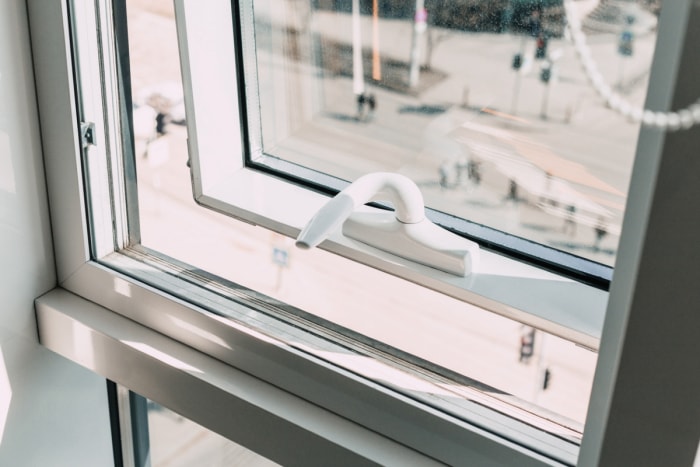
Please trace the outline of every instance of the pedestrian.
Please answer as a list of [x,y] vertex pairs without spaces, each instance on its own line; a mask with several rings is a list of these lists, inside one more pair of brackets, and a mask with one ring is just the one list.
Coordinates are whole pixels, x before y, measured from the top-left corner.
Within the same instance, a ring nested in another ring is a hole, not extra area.
[[367,97],[368,111],[368,116],[367,114],[368,119],[372,119],[373,118],[376,107],[376,99],[374,95],[375,94],[370,94],[368,98]]
[[605,220],[603,216],[599,216],[597,224],[594,228],[595,234],[595,240],[593,248],[596,253],[600,248],[600,244],[605,236],[607,235],[607,226]]
[[456,180],[457,185],[462,185],[464,182],[464,176],[466,172],[468,179],[469,177],[469,163],[466,157],[462,156],[458,160],[455,164],[456,175],[457,181]]
[[[547,48],[548,40],[546,36],[541,32],[536,38],[535,59],[540,60],[547,58]],[[544,82],[548,80],[543,79]],[[551,70],[551,64],[550,67]]]
[[155,118],[156,122],[156,127],[155,125],[157,135],[160,136],[164,135],[166,132],[165,128],[167,121],[167,115],[162,112],[158,112]]
[[518,191],[518,187],[517,183],[514,179],[510,179],[509,184],[508,195],[507,193],[506,201],[511,201],[515,203],[519,202]]
[[442,189],[449,188],[449,166],[447,160],[440,165],[439,170],[439,184]]
[[475,185],[479,185],[481,181],[481,173],[480,162],[474,159],[475,158],[470,158],[468,165],[468,176],[469,180],[473,181]]
[[545,368],[545,370],[543,374],[542,383],[542,390],[547,390],[549,387],[551,383],[552,373],[550,369],[551,368]]
[[356,119],[359,121],[363,119],[365,103],[366,103],[366,98],[364,94],[364,93],[357,95],[357,115]]
[[564,221],[563,232],[566,233],[568,232],[570,236],[574,236],[576,232],[576,222],[575,217],[576,213],[576,209],[575,205],[571,204],[566,207],[565,219]]
[[556,202],[553,198],[551,193],[552,191],[552,181],[553,177],[550,171],[545,171],[545,178],[544,189],[540,196],[540,203],[544,205],[544,204],[548,204],[552,206],[556,206]]

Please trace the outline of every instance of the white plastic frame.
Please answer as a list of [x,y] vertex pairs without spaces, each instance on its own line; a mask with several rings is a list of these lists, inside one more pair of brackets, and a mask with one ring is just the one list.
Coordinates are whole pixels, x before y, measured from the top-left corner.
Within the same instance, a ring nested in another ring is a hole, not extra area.
[[[272,175],[246,167],[246,150],[254,158],[261,156],[254,130],[258,121],[242,122],[240,91],[257,93],[253,76],[244,84],[236,59],[241,53],[236,43],[231,2],[227,0],[205,0],[207,8],[201,0],[175,0],[186,110],[194,196],[199,204],[248,222],[295,238],[313,215],[326,203],[328,197]],[[591,349],[597,349],[603,324],[608,293],[602,290],[482,249],[479,269],[466,277],[459,277],[395,256],[346,237],[338,230],[319,246],[338,254],[566,339]],[[237,131],[243,123],[251,127],[251,147],[246,149],[242,132]],[[241,22],[245,31],[253,13],[243,10]],[[246,50],[242,61],[249,63],[252,51]],[[243,8],[253,8],[247,2]]]
[[[181,283],[155,288],[91,261],[82,173],[67,1],[30,0],[27,4],[31,30],[41,128],[59,287],[37,303],[42,342],[77,362],[114,380],[132,383],[154,400],[169,401],[168,406],[206,424],[212,414],[188,403],[193,395],[208,393],[190,377],[175,375],[168,386],[157,375],[178,373],[178,366],[153,357],[159,355],[196,358],[209,368],[216,366],[215,355],[235,343],[238,356],[262,356],[272,367],[254,378],[266,382],[272,368],[305,367],[311,382],[303,382],[299,394],[282,389],[280,394],[307,396],[320,389],[337,401],[345,388],[370,409],[399,410],[397,420],[369,414],[365,428],[384,421],[383,431],[403,446],[448,463],[470,462],[476,465],[550,465],[558,462],[471,426],[460,425],[387,392],[348,377],[332,367],[278,346],[265,347],[266,340],[247,329],[236,329],[215,316],[174,297],[172,291]],[[700,232],[697,217],[677,209],[679,199],[688,208],[697,209],[700,195],[695,176],[699,171],[697,153],[698,131],[666,137],[658,131],[644,132],[641,159],[633,175],[631,204],[626,214],[617,276],[611,285],[611,312],[607,315],[589,416],[579,459],[580,465],[641,465],[651,462],[650,453],[670,465],[690,465],[695,456],[700,425],[700,373],[695,353],[677,350],[694,349],[700,337],[699,290],[691,273],[697,269],[697,250],[676,251],[676,245],[695,245]],[[660,24],[672,25],[665,37],[663,54],[655,59],[650,88],[657,90],[652,105],[659,112],[682,104],[683,96],[693,95],[698,59],[694,49],[700,18],[700,6],[692,0],[665,3]],[[282,427],[304,424],[305,411],[272,422],[256,451],[273,457]],[[159,352],[135,352],[116,342],[126,325]],[[223,404],[243,400],[242,408],[252,408],[237,388],[222,390]],[[230,368],[255,369],[241,361],[218,366],[224,374],[236,381]],[[310,450],[335,449],[317,437],[305,447]],[[325,373],[336,385],[321,387],[312,382]],[[362,453],[368,461],[392,463],[383,451],[381,458]],[[337,451],[355,452],[348,442],[340,439]],[[129,379],[124,370],[141,372],[143,379]],[[330,422],[342,418],[330,409]],[[577,463],[575,452],[563,464]],[[80,344],[93,353],[76,352]],[[368,436],[382,437],[375,427]],[[682,66],[686,77],[676,75]],[[177,327],[175,318],[188,327]],[[292,466],[296,459],[283,459]],[[355,455],[337,461],[358,459]],[[394,409],[381,405],[390,402]],[[187,391],[178,383],[187,383]]]
[[[465,422],[342,369],[176,297],[190,285],[189,293],[213,303],[215,295],[116,252],[104,256],[105,245],[123,243],[123,237],[114,242],[108,231],[96,231],[89,225],[87,201],[99,184],[114,182],[107,170],[97,170],[85,185],[83,175],[86,156],[79,140],[79,109],[72,42],[92,39],[86,32],[102,31],[99,40],[109,47],[111,13],[108,0],[32,1],[28,3],[42,135],[55,246],[58,288],[36,301],[41,342],[49,348],[98,373],[227,436],[238,437],[221,425],[220,411],[237,408],[255,412],[261,403],[245,395],[245,384],[261,385],[277,392],[281,412],[265,419],[265,437],[241,443],[261,454],[288,465],[305,465],[307,453],[332,453],[335,463],[356,465],[369,464],[404,465],[408,458],[422,464],[436,461],[454,465],[468,458],[481,465],[572,465],[577,455],[577,444],[550,436],[523,422],[473,404],[473,417],[480,425]],[[80,80],[101,79],[100,64],[82,57]],[[206,367],[205,377],[195,378],[182,368],[187,353]],[[279,441],[291,433],[304,439],[304,451],[280,448]],[[329,436],[340,424],[366,438],[358,444],[356,436]],[[198,395],[205,398],[215,390],[220,407],[204,407],[195,400]],[[106,83],[102,103],[116,102],[118,90],[113,83]],[[101,154],[113,168],[119,166],[120,153],[107,150]],[[125,187],[113,186],[113,200],[123,204]],[[99,243],[100,262],[92,260],[91,237]],[[249,315],[257,311],[242,304],[224,303]],[[71,16],[81,18],[80,30],[72,37]],[[109,104],[102,110],[106,120],[115,109]],[[322,415],[313,422],[313,407],[320,407]],[[137,337],[126,339],[123,334],[128,327]],[[113,122],[105,125],[106,131],[119,131]],[[224,390],[216,381],[231,379]]]

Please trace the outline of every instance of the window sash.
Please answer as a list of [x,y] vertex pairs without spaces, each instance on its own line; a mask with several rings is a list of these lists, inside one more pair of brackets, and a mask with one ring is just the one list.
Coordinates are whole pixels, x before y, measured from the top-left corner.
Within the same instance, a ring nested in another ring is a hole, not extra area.
[[[190,142],[189,151],[192,156],[193,188],[196,198],[202,200],[202,205],[217,209],[207,195],[206,186],[226,183],[228,172],[220,172],[223,167],[234,173],[247,167],[288,181],[300,187],[328,195],[334,195],[349,185],[348,181],[264,153],[263,144],[260,93],[257,69],[257,54],[254,37],[255,20],[252,3],[233,3],[222,0],[208,0],[209,11],[201,8],[201,4],[191,0],[175,0],[183,83],[188,114],[188,134],[194,135]],[[480,224],[426,207],[426,214],[435,223],[485,245],[491,250],[606,291],[612,276],[611,267]],[[238,212],[235,208],[227,208],[226,213],[247,221],[250,215]],[[221,52],[215,56],[208,53],[210,43],[217,43]],[[222,57],[235,57],[235,61],[222,67]],[[241,128],[241,132],[230,134],[234,128]],[[228,103],[222,112],[222,103]],[[211,28],[215,21],[218,27]]]
[[[270,169],[279,170],[284,161],[262,156],[255,130],[259,123],[248,120],[249,132],[230,131],[246,121],[241,92],[254,84],[242,82],[240,66],[252,52],[237,50],[231,38],[237,36],[230,2],[223,0],[208,0],[218,8],[205,9],[195,0],[175,0],[185,96],[194,196],[201,205],[291,237],[296,237],[305,224],[327,200],[329,196],[270,173]],[[482,249],[480,271],[467,277],[459,277],[397,257],[347,238],[338,231],[319,247],[548,332],[591,349],[597,349],[607,302],[607,292],[597,287],[503,255],[499,252]],[[245,160],[248,154],[255,160],[264,160],[268,170],[263,171],[250,167]],[[251,21],[252,12],[243,9],[241,22]],[[220,45],[219,54],[208,53],[211,42]],[[236,62],[221,63],[221,56],[240,57]],[[212,82],[212,70],[216,70],[215,82],[226,83],[219,86]],[[582,259],[578,264],[582,267],[593,263]],[[529,287],[512,287],[516,284],[528,283]],[[603,277],[607,273],[602,270],[595,273]],[[480,233],[490,229],[479,227]],[[520,245],[533,244],[521,240]],[[511,235],[507,241],[516,241]]]

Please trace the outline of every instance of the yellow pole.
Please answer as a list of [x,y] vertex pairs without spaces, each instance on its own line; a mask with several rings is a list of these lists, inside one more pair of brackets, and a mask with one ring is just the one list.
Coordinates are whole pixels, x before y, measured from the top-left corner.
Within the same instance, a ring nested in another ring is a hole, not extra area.
[[381,80],[381,68],[379,48],[379,34],[378,11],[378,0],[373,0],[373,45],[372,68],[372,78],[377,81]]

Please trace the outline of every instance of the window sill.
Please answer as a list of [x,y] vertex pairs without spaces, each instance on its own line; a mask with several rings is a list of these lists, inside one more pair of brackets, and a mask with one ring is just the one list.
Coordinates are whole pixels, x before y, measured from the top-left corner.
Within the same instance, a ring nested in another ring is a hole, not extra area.
[[[439,465],[439,463],[284,391],[157,333],[61,289],[56,289],[37,300],[36,308],[42,345],[85,367],[142,395],[159,402],[180,414],[252,449],[271,460],[288,465],[375,465]],[[234,423],[244,418],[247,423]]]
[[[167,365],[174,358],[196,368],[211,360],[218,372],[226,368],[239,371],[277,388],[284,395],[298,397],[338,418],[387,437],[439,461],[452,465],[464,459],[475,459],[479,465],[574,465],[578,454],[580,435],[555,422],[466,386],[452,390],[442,383],[416,377],[318,338],[249,307],[242,301],[237,303],[192,285],[188,287],[184,280],[154,270],[148,285],[94,263],[87,263],[62,285],[69,290],[57,289],[38,299],[36,304],[42,343],[49,348],[225,436],[234,436],[214,418],[224,407],[212,408],[213,414],[198,414],[197,400],[212,391],[207,382],[191,381],[194,377],[208,374],[175,374],[177,366],[161,374],[154,369],[136,371],[142,357],[148,365]],[[110,261],[123,270],[130,266],[132,274],[144,276],[149,267],[117,253]],[[138,332],[137,347],[125,345],[120,334],[125,327]],[[196,354],[198,363],[192,363],[183,356],[181,347]],[[363,375],[367,367],[382,371],[370,380]],[[154,361],[153,352],[136,352],[140,349],[154,348],[162,360]],[[224,311],[244,317],[238,320],[224,317]],[[71,323],[71,329],[85,328],[80,332],[66,331],[65,320]],[[360,364],[363,368],[347,368],[347,361]],[[179,378],[188,384],[203,384],[201,391],[195,386],[187,387]],[[235,382],[235,378],[221,376],[218,380]],[[247,447],[270,456],[253,445]],[[204,307],[191,305],[188,301],[202,303]],[[197,397],[190,407],[185,401]],[[176,297],[163,291],[174,290]],[[230,438],[244,445],[239,438]],[[176,296],[187,297],[187,302]]]

